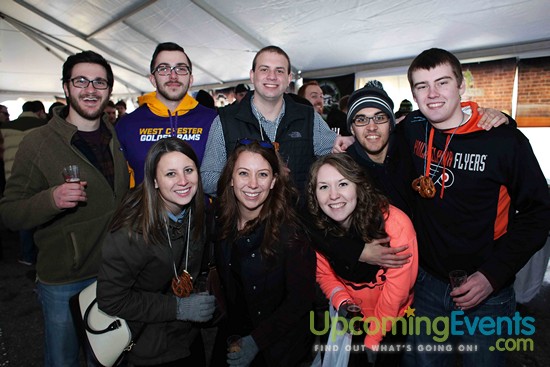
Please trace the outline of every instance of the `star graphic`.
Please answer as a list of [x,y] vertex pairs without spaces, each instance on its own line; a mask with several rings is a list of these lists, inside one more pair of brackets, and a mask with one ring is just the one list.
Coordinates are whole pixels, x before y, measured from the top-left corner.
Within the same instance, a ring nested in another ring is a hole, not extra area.
[[415,313],[415,308],[411,308],[409,305],[408,307],[404,312],[404,314],[408,317],[415,316],[414,311]]

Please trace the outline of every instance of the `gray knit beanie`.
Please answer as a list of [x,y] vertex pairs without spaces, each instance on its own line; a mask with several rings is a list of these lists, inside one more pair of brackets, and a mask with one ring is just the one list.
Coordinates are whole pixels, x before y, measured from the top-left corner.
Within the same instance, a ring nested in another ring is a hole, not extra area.
[[361,109],[369,107],[377,108],[388,115],[390,119],[391,128],[395,127],[395,117],[393,111],[394,103],[384,90],[382,83],[376,80],[372,80],[367,82],[364,87],[353,92],[350,97],[348,102],[347,125],[349,130],[351,131],[351,125],[354,117]]

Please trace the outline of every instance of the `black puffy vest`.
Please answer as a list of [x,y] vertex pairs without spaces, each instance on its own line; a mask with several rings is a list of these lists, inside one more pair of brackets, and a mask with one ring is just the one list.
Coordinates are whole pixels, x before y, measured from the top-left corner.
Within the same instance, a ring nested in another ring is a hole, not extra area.
[[[315,158],[313,144],[314,111],[312,107],[296,103],[289,97],[285,95],[285,114],[277,130],[275,141],[279,143],[279,153],[284,157],[290,157],[288,164],[291,171],[291,175],[299,191],[303,194],[307,181],[309,169]],[[224,134],[227,157],[233,151],[239,139],[246,138],[261,140],[260,125],[252,112],[251,101],[252,92],[248,94],[240,103],[219,109],[219,115]],[[264,139],[268,139],[267,135],[263,132]]]

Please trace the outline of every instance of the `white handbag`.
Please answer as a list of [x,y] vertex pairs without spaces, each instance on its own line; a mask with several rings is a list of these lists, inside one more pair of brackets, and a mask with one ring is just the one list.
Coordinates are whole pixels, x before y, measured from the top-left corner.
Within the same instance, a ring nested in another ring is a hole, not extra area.
[[102,366],[109,367],[118,365],[124,356],[125,352],[129,351],[135,343],[132,339],[132,334],[125,320],[118,317],[108,315],[99,309],[97,303],[96,292],[97,282],[95,282],[70,299],[70,306],[74,322],[81,341],[84,345],[88,358],[95,360],[96,363]]

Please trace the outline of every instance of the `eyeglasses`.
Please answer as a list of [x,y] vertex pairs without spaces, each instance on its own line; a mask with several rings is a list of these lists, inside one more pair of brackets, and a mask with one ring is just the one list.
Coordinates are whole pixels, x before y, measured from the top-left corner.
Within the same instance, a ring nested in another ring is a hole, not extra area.
[[386,114],[382,113],[381,114],[377,114],[371,117],[370,117],[363,115],[357,115],[353,118],[353,122],[355,126],[360,127],[365,126],[370,124],[371,120],[376,124],[382,124],[386,123],[390,120],[388,116]]
[[250,145],[255,143],[259,145],[264,148],[273,150],[278,151],[279,145],[277,142],[272,142],[253,139],[247,138],[242,138],[237,141],[237,146],[245,146]]
[[190,68],[186,65],[177,65],[172,67],[168,65],[159,65],[158,67],[153,70],[153,73],[157,72],[156,73],[161,76],[166,76],[171,75],[172,71],[173,71],[178,75],[189,75],[190,73]]
[[90,80],[89,79],[82,77],[77,77],[69,80],[71,81],[73,86],[77,88],[87,88],[91,82],[93,86],[93,87],[98,90],[104,90],[109,88],[109,84],[107,80],[99,78],[100,79]]

